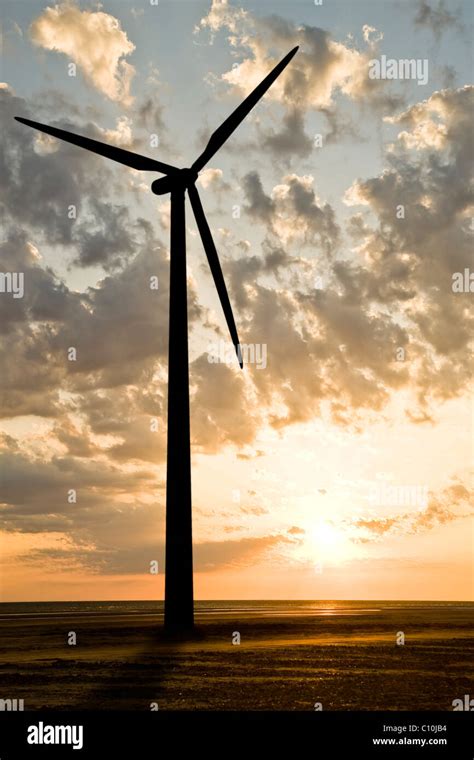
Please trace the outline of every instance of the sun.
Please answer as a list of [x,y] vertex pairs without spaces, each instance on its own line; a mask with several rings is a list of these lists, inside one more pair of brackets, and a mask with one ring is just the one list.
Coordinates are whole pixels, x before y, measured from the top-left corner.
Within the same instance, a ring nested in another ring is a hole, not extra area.
[[311,525],[306,532],[306,542],[308,550],[311,552],[311,557],[315,562],[336,563],[347,559],[351,553],[349,542],[343,531],[339,529],[329,521],[320,520],[316,523]]

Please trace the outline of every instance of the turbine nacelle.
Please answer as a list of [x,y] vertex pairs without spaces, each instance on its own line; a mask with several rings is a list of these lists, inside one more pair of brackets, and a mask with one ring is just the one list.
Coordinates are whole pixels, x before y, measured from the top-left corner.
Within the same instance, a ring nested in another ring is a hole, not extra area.
[[154,181],[151,186],[152,192],[157,195],[164,195],[177,190],[184,190],[195,183],[198,177],[198,172],[191,168],[187,168],[176,171],[176,173],[167,175]]

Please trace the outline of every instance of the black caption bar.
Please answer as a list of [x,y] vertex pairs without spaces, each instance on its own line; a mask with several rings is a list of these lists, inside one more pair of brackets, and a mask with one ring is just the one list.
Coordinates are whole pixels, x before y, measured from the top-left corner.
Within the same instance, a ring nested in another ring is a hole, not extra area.
[[366,757],[452,758],[471,760],[474,756],[473,731],[474,724],[472,712],[254,712],[250,713],[228,712],[71,712],[0,712],[0,760],[19,760],[23,758],[89,758],[100,757],[143,758],[162,755],[166,746],[176,752],[189,750],[193,744],[203,752],[213,748],[223,757],[229,752],[234,756],[239,747],[248,752],[250,745],[254,750],[257,744],[268,752],[273,747],[293,747],[291,756],[297,758],[313,747],[312,757],[328,757],[333,756]]

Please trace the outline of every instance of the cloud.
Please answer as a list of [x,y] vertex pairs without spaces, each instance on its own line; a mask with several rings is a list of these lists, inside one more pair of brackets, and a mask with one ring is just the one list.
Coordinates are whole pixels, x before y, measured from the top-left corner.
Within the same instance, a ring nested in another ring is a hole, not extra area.
[[193,362],[191,368],[192,387],[191,392],[191,406],[193,410],[193,422],[192,427],[193,443],[203,448],[209,453],[215,453],[228,443],[244,446],[253,442],[262,419],[254,405],[255,401],[252,394],[251,386],[247,385],[241,374],[225,364],[209,363],[206,353]]
[[[72,291],[48,268],[43,267],[40,255],[25,233],[10,228],[8,240],[1,247],[2,261],[8,271],[19,271],[24,274],[25,292],[23,299],[1,298],[0,303],[3,334],[1,352],[6,366],[0,377],[3,415],[36,414],[47,417],[56,417],[66,411],[61,399],[61,391],[86,395],[98,388],[109,389],[146,380],[150,386],[155,365],[165,360],[167,351],[168,293],[168,264],[165,250],[145,226],[145,242],[131,263],[114,276],[105,277],[97,286],[82,293]],[[200,311],[190,287],[190,325]],[[67,361],[69,347],[77,350],[76,361]],[[133,408],[122,412],[122,421],[133,415]],[[135,425],[145,426],[145,419],[138,421],[135,408]],[[157,278],[158,290],[151,288],[151,278]],[[80,405],[87,408],[86,399],[82,398]],[[142,433],[142,442],[148,439]]]
[[403,148],[419,150],[431,150],[436,152],[448,150],[452,157],[457,148],[453,141],[459,135],[462,141],[460,146],[465,152],[470,146],[466,132],[467,122],[469,118],[469,108],[473,105],[474,89],[471,85],[452,90],[448,89],[435,92],[427,99],[410,107],[405,111],[392,116],[384,117],[387,123],[404,126],[405,130],[399,133],[397,137]]
[[296,526],[292,526],[288,531],[289,534],[294,535],[304,535],[306,531],[303,529]]
[[275,205],[271,198],[265,193],[260,176],[255,170],[245,175],[242,182],[247,204],[245,208],[246,212],[251,216],[262,221],[271,223],[272,218],[275,212]]
[[[164,108],[159,99],[161,84],[159,80],[155,81],[153,77],[147,79],[135,101],[133,111],[134,115],[133,124],[135,139],[134,148],[140,148],[147,155],[163,158],[166,152],[166,160],[175,163],[171,160],[178,156],[176,141],[177,135],[167,127],[164,116]],[[144,139],[138,140],[140,129],[144,131]]]
[[[470,122],[472,87],[442,91],[390,118],[389,122],[401,130],[385,152],[385,167],[378,176],[354,182],[346,196],[346,203],[364,206],[372,215],[359,211],[351,217],[345,230],[353,240],[354,248],[341,257],[339,239],[341,234],[331,207],[317,199],[311,177],[287,175],[267,193],[258,172],[249,172],[242,181],[246,214],[263,225],[267,235],[260,253],[226,259],[223,264],[246,340],[268,346],[267,370],[251,374],[261,418],[276,428],[313,418],[327,403],[333,421],[342,425],[356,425],[360,413],[383,408],[395,392],[405,387],[412,392],[407,403],[407,416],[420,424],[434,420],[434,408],[441,400],[461,396],[472,376],[470,348],[471,318],[466,308],[469,294],[452,293],[452,275],[470,267],[472,194],[468,169],[472,146]],[[319,245],[327,258],[314,260],[313,251]],[[396,218],[399,203],[405,208],[405,218]],[[305,255],[292,256],[292,247],[300,251],[306,245]]]
[[474,516],[474,492],[468,489],[463,482],[458,481],[447,487],[439,494],[430,494],[428,506],[424,509],[402,513],[388,517],[380,517],[374,516],[362,517],[349,521],[350,527],[355,528],[358,533],[352,540],[358,543],[367,543],[377,541],[383,537],[403,534],[412,535],[428,531],[445,524],[458,520]]
[[447,29],[452,28],[459,31],[464,28],[460,20],[459,11],[448,10],[444,0],[438,0],[438,4],[428,2],[428,0],[418,0],[415,22],[416,27],[429,29],[438,42],[442,35]]
[[205,189],[222,189],[224,185],[228,190],[229,186],[223,180],[223,173],[221,169],[217,169],[208,167],[203,170],[200,174],[198,178],[198,183]]
[[[99,468],[94,460],[87,461],[74,457],[54,457],[47,459],[29,455],[7,438],[3,438],[1,450],[2,472],[6,473],[2,480],[1,499],[2,505],[1,524],[3,529],[29,532],[54,531],[74,532],[101,523],[109,510],[114,509],[119,510],[125,494],[130,498],[131,492],[137,495],[154,480],[154,472],[143,470],[126,471],[102,461]],[[68,503],[69,489],[77,489],[77,503]]]
[[287,111],[284,115],[280,131],[271,130],[262,133],[261,141],[264,148],[268,148],[272,151],[279,157],[284,157],[288,155],[296,155],[302,157],[310,155],[313,149],[313,140],[304,132],[304,116],[300,110],[294,108]]
[[285,535],[279,534],[259,537],[245,538],[233,540],[198,543],[194,546],[195,569],[199,572],[208,572],[231,567],[243,567],[255,564],[262,559],[262,556],[278,548],[279,545],[285,544],[288,540]]
[[138,123],[147,130],[152,133],[160,133],[164,132],[163,112],[163,106],[156,101],[156,92],[154,97],[147,96],[138,104],[137,115]]
[[[287,157],[291,155],[306,156],[311,152],[312,140],[304,131],[304,122],[307,112],[320,111],[332,121],[330,134],[333,141],[339,131],[334,129],[337,97],[341,95],[355,103],[389,113],[403,102],[402,94],[393,92],[391,82],[370,79],[368,75],[369,61],[377,54],[377,45],[384,36],[366,24],[363,29],[365,49],[358,50],[351,41],[338,41],[326,30],[308,25],[298,25],[275,14],[263,18],[231,5],[227,0],[213,0],[208,14],[202,18],[195,31],[210,30],[212,39],[221,30],[226,32],[232,54],[239,59],[230,70],[223,73],[218,80],[240,98],[248,94],[292,47],[299,45],[299,50],[287,69],[276,81],[265,96],[267,103],[274,102],[284,106],[283,127],[279,132],[259,130],[260,143]],[[345,134],[352,134],[354,129],[346,128]]]
[[64,54],[79,67],[87,80],[100,92],[113,101],[119,102],[126,106],[131,105],[130,85],[136,69],[124,59],[134,51],[135,46],[128,38],[126,32],[122,30],[120,23],[114,16],[100,11],[81,10],[73,2],[66,2],[45,9],[41,15],[33,21],[29,30],[32,41],[40,47]]
[[[149,242],[147,223],[141,218],[134,220],[127,206],[120,198],[130,195],[130,184],[136,192],[135,177],[142,175],[87,151],[46,136],[14,121],[14,115],[31,116],[42,104],[34,100],[29,103],[14,94],[10,87],[0,88],[0,125],[3,136],[0,152],[0,162],[5,180],[0,190],[0,202],[5,221],[29,230],[48,244],[66,246],[72,254],[73,263],[81,267],[102,266],[107,272],[125,265],[145,239]],[[58,123],[59,127],[103,141],[132,149],[139,148],[147,118],[139,108],[136,131],[130,118],[123,116],[118,118],[114,127],[110,129],[99,127],[91,122],[82,123],[82,114],[74,110],[74,124],[67,119]],[[56,98],[47,97],[47,101],[54,109]]]
[[119,147],[128,148],[132,148],[134,143],[132,132],[133,123],[129,117],[125,116],[122,116],[117,119],[116,129],[103,130],[104,141],[111,143]]
[[[154,540],[141,535],[139,544],[130,546],[113,546],[109,543],[92,544],[84,541],[61,540],[61,547],[32,550],[24,559],[28,564],[53,566],[58,570],[81,570],[101,575],[142,575],[149,572],[151,560],[157,561],[159,569],[165,566],[165,548],[161,539]],[[287,536],[278,534],[253,538],[203,542],[195,542],[193,548],[193,565],[195,573],[208,573],[233,568],[242,568],[254,565],[276,551],[288,542]]]
[[[472,332],[472,318],[466,308],[467,294],[452,293],[453,274],[470,267],[472,239],[469,223],[472,213],[473,196],[468,166],[473,149],[471,121],[473,87],[436,92],[426,100],[389,119],[390,123],[404,127],[386,153],[387,166],[379,176],[354,182],[346,197],[347,204],[365,206],[376,216],[376,227],[367,226],[358,215],[352,221],[357,254],[363,264],[353,273],[366,296],[400,311],[411,324],[409,354],[413,382],[418,386],[419,418],[423,417],[430,399],[451,398],[460,394],[471,376],[469,343]],[[396,211],[402,205],[405,217],[397,218]]]
[[284,247],[296,242],[312,246],[319,245],[326,253],[334,252],[339,240],[339,230],[332,207],[328,203],[323,204],[317,197],[313,189],[314,178],[310,175],[301,176],[290,174],[283,177],[281,183],[273,187],[270,197],[265,194],[259,174],[255,171],[246,174],[242,182],[247,204],[244,209],[250,216],[266,223],[269,232],[277,237]]
[[208,14],[202,18],[195,28],[195,33],[205,29],[209,29],[213,35],[225,26],[230,32],[235,33],[239,30],[240,24],[246,20],[249,15],[245,10],[236,8],[229,4],[227,0],[212,0]]
[[328,402],[334,422],[345,425],[355,423],[357,416],[356,410],[381,408],[388,399],[387,386],[399,386],[404,378],[403,373],[392,360],[395,347],[403,338],[403,331],[387,319],[378,319],[367,314],[357,299],[354,303],[347,294],[342,297],[330,289],[326,292],[309,294],[274,291],[261,287],[254,287],[254,296],[251,301],[252,318],[248,330],[256,342],[266,342],[268,346],[268,371],[253,373],[253,380],[258,390],[260,403],[266,411],[271,425],[276,428],[308,420],[321,413],[320,405],[324,401]]
[[[48,534],[56,538],[57,548],[31,549],[24,559],[28,563],[52,567],[58,572],[67,568],[71,571],[83,570],[101,574],[148,572],[150,560],[158,558],[163,568],[164,499],[163,484],[154,468],[142,468],[111,464],[100,451],[94,451],[91,457],[83,447],[74,455],[48,457],[32,455],[9,436],[4,436],[0,442],[0,467],[8,469],[8,476],[2,479],[0,498],[1,509],[0,526],[3,531],[28,534]],[[70,488],[76,490],[76,503],[69,503]],[[67,444],[76,432],[69,428]]]
[[47,417],[57,417],[60,408],[59,389],[64,373],[61,362],[54,358],[51,341],[56,325],[69,318],[74,321],[81,309],[80,299],[69,291],[54,275],[52,271],[42,267],[39,251],[28,238],[25,232],[13,228],[8,231],[8,237],[0,246],[2,270],[22,272],[24,279],[24,298],[18,299],[1,297],[0,302],[0,317],[2,338],[0,352],[3,370],[0,374],[0,387],[2,395],[2,416],[7,418],[19,415],[34,414]]
[[[30,551],[26,562],[44,564],[59,570],[66,567],[101,574],[141,574],[148,571],[150,560],[157,559],[160,567],[164,568],[164,549],[163,540],[164,524],[163,485],[150,470],[116,467],[100,459],[82,460],[77,457],[54,457],[49,460],[29,455],[21,449],[13,438],[4,435],[0,441],[0,465],[7,476],[2,478],[0,528],[5,531],[31,534],[48,533],[58,537],[58,547]],[[196,542],[194,546],[194,567],[196,572],[207,572],[229,567],[241,567],[254,564],[267,554],[292,541],[285,533],[238,539]],[[76,489],[77,501],[69,504],[68,495],[71,488]],[[288,531],[296,535],[299,529]]]
[[26,102],[8,89],[0,90],[2,139],[0,162],[4,179],[0,193],[3,212],[14,218],[16,224],[28,225],[45,232],[52,243],[71,243],[74,225],[68,215],[68,206],[74,206],[79,214],[83,206],[83,198],[90,193],[99,194],[100,180],[106,167],[102,165],[99,170],[99,175],[91,170],[96,165],[91,154],[73,147],[62,145],[54,151],[37,151],[37,132],[14,121],[14,115],[29,115]]
[[78,223],[75,227],[73,238],[77,251],[73,262],[82,267],[101,265],[107,270],[112,269],[120,265],[135,252],[137,239],[133,232],[140,230],[140,222],[132,224],[127,206],[120,204],[114,204],[91,197],[87,211],[87,219]]
[[378,42],[382,40],[384,36],[383,32],[379,32],[376,28],[366,24],[362,28],[363,36],[364,40],[368,43]]
[[[334,94],[338,90],[350,98],[356,99],[371,92],[372,85],[367,73],[368,62],[373,53],[372,49],[363,53],[333,40],[328,32],[317,27],[305,26],[299,27],[276,16],[260,19],[252,18],[247,14],[241,19],[251,27],[242,28],[239,35],[233,38],[233,46],[249,49],[252,55],[222,75],[222,79],[244,94],[248,94],[278,62],[279,56],[268,56],[269,47],[277,48],[281,53],[285,53],[299,43],[300,49],[285,73],[277,80],[267,94],[268,99],[298,108],[326,108],[332,106]],[[224,21],[220,28],[228,26]],[[248,35],[251,28],[253,35]]]
[[[10,221],[16,226],[20,225],[38,235],[49,244],[67,246],[73,253],[75,263],[85,267],[101,264],[106,270],[115,268],[131,256],[144,235],[142,222],[132,222],[126,206],[118,201],[112,202],[108,199],[111,193],[120,194],[121,185],[111,183],[110,178],[117,169],[100,157],[53,138],[46,139],[39,133],[14,121],[13,116],[19,114],[30,116],[30,107],[35,110],[35,102],[29,106],[8,88],[2,88],[0,92],[2,143],[0,150],[0,164],[5,180],[0,191],[0,199],[5,225]],[[131,122],[123,117],[118,119],[115,129],[103,130],[90,123],[81,127],[80,122],[72,124],[67,121],[59,126],[99,139],[129,146],[131,139]]]

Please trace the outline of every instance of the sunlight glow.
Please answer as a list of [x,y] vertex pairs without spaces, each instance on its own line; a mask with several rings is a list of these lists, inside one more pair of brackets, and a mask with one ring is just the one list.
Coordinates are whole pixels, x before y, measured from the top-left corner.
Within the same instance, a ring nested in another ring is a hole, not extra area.
[[352,553],[348,540],[342,531],[335,526],[330,522],[322,520],[307,530],[307,548],[311,554],[311,558],[317,563],[322,562],[340,562],[348,559]]

